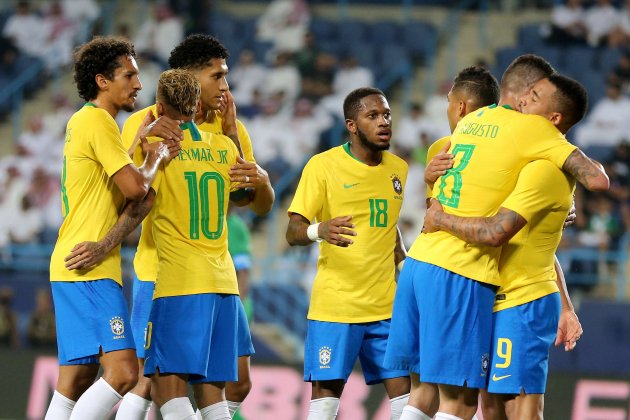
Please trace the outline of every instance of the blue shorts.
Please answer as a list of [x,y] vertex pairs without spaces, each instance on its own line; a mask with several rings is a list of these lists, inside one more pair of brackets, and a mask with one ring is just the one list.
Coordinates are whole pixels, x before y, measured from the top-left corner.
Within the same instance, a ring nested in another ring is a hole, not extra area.
[[145,342],[147,329],[155,285],[155,281],[143,281],[134,276],[133,287],[133,294],[131,316],[130,321],[136,349],[137,357],[143,359],[145,356]]
[[494,322],[493,343],[488,391],[492,393],[507,394],[520,394],[522,390],[527,394],[545,394],[548,369],[549,350],[556,337],[561,307],[559,293],[554,293],[528,303],[499,311],[494,313]]
[[421,292],[414,287],[413,277],[416,272],[421,265],[418,261],[411,258],[407,258],[398,279],[391,323],[384,363],[385,368],[420,373],[420,338],[418,296]]
[[308,320],[304,361],[304,380],[308,382],[342,379],[346,382],[350,375],[358,357],[360,361],[366,384],[370,385],[381,382],[385,379],[408,376],[408,371],[387,369],[383,367],[383,362],[390,325],[390,320],[351,324]]
[[252,265],[252,260],[250,255],[245,253],[241,254],[238,254],[232,255],[231,254],[235,268],[236,271],[244,270],[246,269],[250,269]]
[[247,315],[245,311],[244,306],[240,298],[238,300],[237,314],[238,318],[238,327],[237,338],[238,342],[237,355],[239,357],[245,356],[249,356],[254,355],[255,351],[252,341]]
[[148,327],[144,375],[149,376],[155,373],[157,368],[162,373],[171,373],[187,375],[190,383],[237,381],[237,341],[239,296],[228,294],[197,294],[180,296],[164,297],[153,300]]
[[467,386],[471,388],[486,388],[492,339],[492,316],[496,287],[469,279],[432,264],[419,262],[413,273],[413,288],[422,292],[417,294],[420,324],[420,379],[425,382],[458,386]]
[[59,365],[98,364],[98,356],[101,350],[105,353],[119,350],[135,348],[133,337],[129,322],[129,316],[126,302],[120,285],[111,279],[89,281],[67,282],[55,281],[51,282],[51,286],[55,310]]

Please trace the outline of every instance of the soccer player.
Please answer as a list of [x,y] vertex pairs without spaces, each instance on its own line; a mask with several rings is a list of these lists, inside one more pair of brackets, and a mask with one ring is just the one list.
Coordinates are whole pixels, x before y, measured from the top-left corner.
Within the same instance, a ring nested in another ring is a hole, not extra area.
[[[132,111],[137,93],[141,89],[133,45],[123,40],[105,37],[95,39],[83,45],[75,55],[74,76],[80,97],[87,103],[72,116],[67,125],[61,184],[63,221],[51,259],[50,272],[52,292],[55,306],[60,370],[56,389],[46,415],[47,420],[68,419],[104,419],[110,410],[138,381],[133,338],[129,329],[127,307],[122,293],[120,249],[113,246],[107,249],[103,261],[88,269],[71,271],[66,268],[64,258],[79,241],[87,239],[94,243],[114,225],[126,199],[134,209],[144,199],[160,164],[168,159],[170,153],[177,154],[179,135],[176,122],[163,120],[147,131],[154,133],[161,126],[160,135],[171,139],[168,146],[162,143],[144,147],[147,152],[143,167],[136,168],[122,144],[120,134],[114,119],[120,109]],[[104,375],[94,383],[100,365]]]
[[[494,216],[485,218],[465,218],[444,213],[435,199],[425,219],[425,231],[445,230],[470,243],[493,246],[503,246],[499,263],[499,272],[502,282],[495,298],[493,321],[493,349],[490,360],[488,395],[484,395],[484,407],[493,407],[499,412],[487,413],[486,418],[501,418],[504,413],[510,418],[542,419],[546,384],[549,349],[553,341],[557,345],[565,342],[565,350],[573,350],[582,330],[567,292],[562,271],[554,255],[560,240],[564,221],[572,205],[575,180],[547,161],[539,160],[528,164],[521,170],[516,187]],[[554,74],[535,84],[530,93],[524,98],[521,109],[523,113],[530,113],[546,117],[564,134],[583,117],[587,108],[587,95],[585,89],[577,82],[565,76]]]
[[[458,123],[465,115],[478,109],[499,102],[499,85],[495,78],[487,69],[473,66],[464,69],[454,78],[453,85],[447,96],[449,101],[447,112],[450,127],[452,132]],[[437,385],[419,381],[419,368],[417,360],[412,364],[406,363],[399,363],[401,359],[407,359],[410,354],[417,354],[418,333],[419,328],[407,326],[409,333],[399,337],[406,341],[399,340],[394,347],[388,343],[385,361],[386,366],[399,368],[410,371],[411,387],[417,391],[410,397],[410,403],[404,408],[404,412],[418,416],[423,420],[431,419],[436,414],[439,402]],[[431,195],[431,190],[436,179],[452,166],[452,155],[448,154],[450,135],[434,142],[429,148],[427,159],[428,164],[425,171],[425,180],[427,184],[427,206]],[[413,322],[417,321],[417,316],[408,316],[406,322]]]
[[398,419],[407,400],[409,389],[408,371],[384,369],[383,362],[396,284],[394,277],[396,265],[404,259],[405,252],[397,225],[408,168],[403,160],[388,152],[391,136],[391,112],[384,94],[376,88],[359,88],[347,95],[343,106],[350,142],[312,157],[304,168],[296,193],[288,210],[289,220],[286,236],[289,245],[308,245],[315,241],[320,242],[320,255],[310,303],[304,361],[304,380],[313,383],[309,420],[330,420],[336,417],[343,388],[358,357],[361,363],[367,385],[383,382],[391,402],[393,419]]
[[238,325],[240,304],[235,268],[228,252],[226,215],[230,192],[236,185],[230,181],[228,170],[236,163],[239,152],[234,141],[225,136],[200,131],[193,120],[201,91],[200,84],[192,73],[180,68],[163,72],[158,83],[156,112],[184,122],[184,138],[180,155],[159,173],[153,186],[156,196],[151,215],[153,233],[159,265],[147,331],[145,361],[145,375],[151,376],[153,397],[165,419],[184,419],[195,418],[195,412],[187,396],[187,381],[193,385],[196,402],[203,419],[230,419],[230,414],[223,394],[225,381],[237,381],[237,333],[242,327]]
[[[405,318],[413,314],[411,308],[416,307],[415,314],[423,322],[418,335],[420,380],[438,384],[440,403],[436,419],[472,419],[477,409],[478,389],[486,386],[491,345],[492,310],[496,290],[500,283],[498,270],[499,248],[469,244],[446,231],[420,235],[412,247],[399,279],[390,342],[396,343],[396,337],[404,333]],[[494,215],[515,186],[520,171],[530,160],[547,160],[572,175],[590,190],[606,190],[610,184],[601,165],[586,157],[581,151],[567,141],[552,123],[535,115],[525,115],[513,110],[535,82],[554,71],[541,57],[526,55],[518,58],[508,67],[501,82],[501,97],[499,106],[490,106],[469,114],[460,121],[451,137],[450,153],[454,155],[454,165],[435,185],[433,194],[445,207],[445,212],[462,216],[482,217]],[[413,363],[419,359],[417,353],[400,363]],[[418,390],[412,389],[412,398]]]
[[[228,71],[226,61],[229,51],[215,38],[208,35],[195,34],[188,37],[172,50],[169,60],[170,68],[190,70],[201,84],[201,106],[194,119],[199,130],[215,134],[225,134],[238,144],[245,160],[240,159],[230,170],[231,181],[239,183],[247,194],[246,199],[231,196],[242,204],[248,202],[251,209],[260,216],[268,213],[273,205],[274,193],[266,171],[256,164],[253,153],[252,143],[246,128],[236,117],[236,111],[226,78]],[[135,274],[131,320],[136,342],[139,366],[142,370],[144,354],[144,337],[151,305],[158,265],[157,254],[152,236],[151,215],[144,220],[140,240],[134,261]],[[244,309],[241,305],[239,312],[241,319],[239,326],[243,328],[240,335],[239,346],[239,382],[226,385],[226,395],[231,414],[236,411],[251,389],[251,382],[249,374],[250,356],[254,351]],[[119,419],[143,419],[151,404],[150,381],[142,375],[136,387],[127,395],[119,409]],[[138,140],[136,132],[146,114],[156,115],[156,106],[153,105],[130,116],[125,123],[122,133],[123,141],[128,148],[136,149]]]

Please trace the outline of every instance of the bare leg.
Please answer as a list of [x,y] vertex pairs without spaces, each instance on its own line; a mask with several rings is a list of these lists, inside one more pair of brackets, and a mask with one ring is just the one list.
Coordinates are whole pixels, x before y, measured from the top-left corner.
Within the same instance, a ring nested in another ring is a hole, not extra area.
[[474,388],[463,387],[448,385],[438,384],[440,401],[439,406],[439,412],[450,414],[461,418],[465,420],[471,419],[476,413],[478,406],[478,389]]

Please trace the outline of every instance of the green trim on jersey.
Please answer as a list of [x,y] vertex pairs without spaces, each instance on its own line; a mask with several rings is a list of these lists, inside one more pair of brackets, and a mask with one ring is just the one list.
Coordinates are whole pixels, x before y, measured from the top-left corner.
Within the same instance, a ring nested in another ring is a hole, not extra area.
[[180,125],[180,129],[184,130],[188,129],[190,131],[191,135],[193,141],[200,141],[201,139],[201,135],[199,130],[195,123],[192,120],[187,122]]

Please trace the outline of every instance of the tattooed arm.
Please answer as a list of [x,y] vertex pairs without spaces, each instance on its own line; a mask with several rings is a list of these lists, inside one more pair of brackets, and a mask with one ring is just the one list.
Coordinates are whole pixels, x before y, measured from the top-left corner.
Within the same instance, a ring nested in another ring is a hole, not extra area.
[[569,173],[582,185],[589,190],[594,191],[607,191],[610,185],[609,179],[602,165],[598,162],[585,155],[580,149],[576,149],[568,157],[563,166],[563,170]]
[[138,226],[150,211],[155,198],[155,191],[151,188],[143,200],[129,201],[125,206],[116,223],[104,237],[96,242],[83,242],[76,245],[65,259],[65,265],[68,270],[87,269],[101,262],[113,248],[121,244],[124,239]]
[[527,222],[524,218],[517,213],[511,210],[502,207],[495,216],[489,217],[462,217],[444,213],[440,202],[431,198],[431,205],[425,216],[423,232],[429,233],[441,230],[448,232],[465,241],[473,244],[497,247],[503,245],[524,227]]

